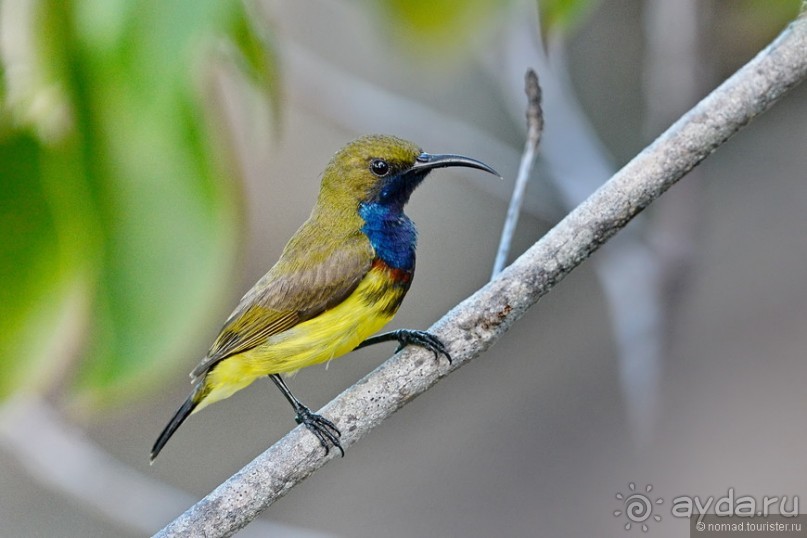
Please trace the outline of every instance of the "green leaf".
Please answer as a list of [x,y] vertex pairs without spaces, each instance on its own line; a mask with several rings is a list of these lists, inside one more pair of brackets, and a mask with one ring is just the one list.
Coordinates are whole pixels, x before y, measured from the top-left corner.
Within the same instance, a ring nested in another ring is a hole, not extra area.
[[0,167],[3,171],[0,187],[0,228],[5,232],[0,247],[0,329],[0,399],[5,399],[17,390],[37,388],[46,390],[59,381],[58,377],[74,356],[77,348],[66,344],[80,340],[83,323],[82,308],[88,301],[81,299],[91,278],[81,249],[76,249],[75,235],[76,224],[82,217],[82,203],[65,212],[65,200],[78,198],[81,193],[69,192],[70,186],[51,183],[49,169],[52,159],[36,139],[27,133],[7,133],[0,141]]
[[276,48],[268,28],[261,24],[257,11],[253,3],[237,2],[232,17],[232,21],[228,33],[235,47],[236,51],[232,58],[253,83],[265,94],[271,103],[273,116],[279,121],[281,117],[281,94],[279,70],[279,59],[276,53]]
[[[208,123],[192,67],[201,66],[204,36],[211,36],[225,16],[220,2],[140,2],[130,13],[125,25],[110,21],[119,32],[116,38],[108,27],[88,34],[105,37],[107,48],[99,48],[96,41],[79,42],[78,55],[86,69],[77,71],[77,106],[93,161],[90,170],[104,207],[102,226],[106,233],[101,275],[94,314],[97,320],[92,341],[77,379],[76,394],[84,405],[113,402],[153,385],[175,371],[176,360],[188,361],[188,349],[199,349],[198,341],[206,337],[200,331],[215,314],[228,285],[240,222],[233,183],[223,175],[206,131]],[[110,23],[109,19],[98,20],[99,25]]]
[[[3,73],[3,76],[0,76],[0,102],[5,102],[7,98],[6,80],[5,73]],[[0,111],[0,114],[4,114],[4,111]],[[4,120],[0,119],[1,124]]]
[[[3,55],[4,62],[17,61],[36,76],[8,81],[3,110],[13,110],[13,116],[0,115],[0,166],[3,170],[0,215],[4,230],[19,230],[0,239],[0,275],[4,280],[0,343],[4,376],[0,383],[0,399],[28,386],[44,390],[61,389],[84,408],[119,402],[157,387],[183,364],[191,365],[212,335],[201,333],[222,316],[223,300],[229,294],[241,223],[237,184],[225,172],[224,136],[214,131],[207,85],[212,79],[211,45],[223,36],[236,42],[253,77],[260,77],[261,85],[276,88],[274,65],[241,3],[215,0],[38,0],[34,17],[24,18],[18,56]],[[58,129],[49,129],[50,113],[58,110]]]
[[383,0],[380,20],[384,21],[384,31],[404,41],[406,50],[417,56],[423,54],[456,55],[469,50],[469,45],[495,13],[506,8],[509,1],[493,0]]
[[595,0],[538,0],[539,15],[541,26],[541,34],[545,40],[553,33],[567,33],[580,24],[593,10],[596,5]]
[[[5,397],[31,374],[22,371],[29,357],[18,357],[27,352],[18,337],[37,316],[36,308],[57,285],[57,279],[54,275],[53,265],[58,265],[56,230],[41,180],[38,144],[30,136],[16,135],[0,141],[0,166],[3,171],[0,187],[0,227],[4,232],[4,239],[0,244],[0,278],[4,284],[0,288],[0,365],[4,374],[0,378],[0,397]],[[36,296],[38,300],[32,302],[28,299]]]

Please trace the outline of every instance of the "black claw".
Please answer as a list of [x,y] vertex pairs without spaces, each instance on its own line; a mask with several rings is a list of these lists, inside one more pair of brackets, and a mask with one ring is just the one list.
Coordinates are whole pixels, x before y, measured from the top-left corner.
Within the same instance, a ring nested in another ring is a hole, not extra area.
[[396,349],[396,353],[400,351],[409,345],[414,345],[425,348],[431,351],[435,354],[435,358],[438,360],[440,355],[444,355],[451,364],[452,360],[445,346],[438,338],[428,332],[408,329],[400,329],[371,337],[360,343],[355,349],[359,349],[371,345],[392,341],[397,341],[399,345]]
[[301,407],[297,412],[295,419],[298,424],[302,424],[315,435],[325,449],[326,456],[329,452],[331,447],[338,448],[343,458],[344,456],[344,450],[339,440],[341,433],[337,427],[329,420],[320,415],[313,413],[306,407]]
[[402,329],[395,332],[399,345],[396,351],[397,352],[409,345],[415,345],[426,349],[434,353],[436,360],[440,355],[444,355],[451,364],[452,359],[444,344],[435,336],[425,331],[410,330]]

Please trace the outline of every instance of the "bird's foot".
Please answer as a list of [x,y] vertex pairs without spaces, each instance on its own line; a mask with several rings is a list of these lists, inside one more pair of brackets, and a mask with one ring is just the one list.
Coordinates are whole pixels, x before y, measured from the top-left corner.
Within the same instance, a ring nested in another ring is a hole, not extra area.
[[406,329],[399,329],[368,338],[359,344],[355,349],[359,349],[367,346],[390,341],[397,341],[399,344],[395,352],[399,352],[408,345],[414,345],[425,348],[435,354],[435,358],[439,358],[440,355],[444,355],[451,364],[452,361],[451,356],[443,343],[435,336],[425,331]]
[[325,449],[326,455],[329,453],[331,447],[338,448],[343,458],[344,456],[344,451],[339,440],[341,433],[339,429],[329,420],[320,415],[313,413],[308,407],[303,406],[298,409],[295,419],[298,424],[302,424],[315,435]]
[[443,343],[435,336],[425,331],[405,329],[401,329],[392,332],[399,344],[396,353],[400,351],[409,345],[413,345],[422,347],[434,353],[435,358],[439,359],[439,355],[444,355],[451,364],[452,361],[451,356]]

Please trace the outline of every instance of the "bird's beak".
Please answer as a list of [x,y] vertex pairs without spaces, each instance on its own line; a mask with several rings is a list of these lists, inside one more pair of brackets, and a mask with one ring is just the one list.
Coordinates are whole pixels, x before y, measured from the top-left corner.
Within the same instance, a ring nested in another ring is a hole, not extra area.
[[466,167],[478,169],[492,174],[501,177],[494,169],[482,162],[474,159],[458,155],[448,154],[430,154],[423,152],[417,158],[415,164],[411,167],[410,171],[428,171],[436,168],[449,167]]

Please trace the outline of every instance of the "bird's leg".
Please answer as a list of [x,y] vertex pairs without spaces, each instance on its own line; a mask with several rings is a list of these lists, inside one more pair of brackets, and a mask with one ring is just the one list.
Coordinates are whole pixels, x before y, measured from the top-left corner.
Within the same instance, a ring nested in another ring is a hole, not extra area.
[[391,341],[397,341],[399,344],[395,352],[401,351],[405,347],[409,345],[415,345],[426,349],[434,353],[436,358],[443,354],[451,364],[452,360],[445,346],[437,337],[425,331],[405,329],[400,329],[371,337],[360,343],[355,349],[357,349],[376,344]]
[[282,379],[280,375],[276,374],[268,375],[295,410],[296,414],[295,420],[299,424],[305,425],[317,438],[325,449],[327,455],[331,446],[338,448],[344,458],[344,451],[339,440],[341,433],[337,427],[329,420],[313,412],[295,397]]

